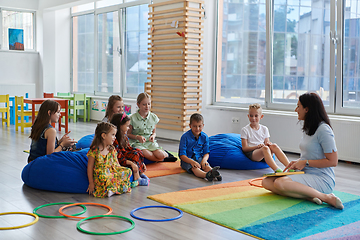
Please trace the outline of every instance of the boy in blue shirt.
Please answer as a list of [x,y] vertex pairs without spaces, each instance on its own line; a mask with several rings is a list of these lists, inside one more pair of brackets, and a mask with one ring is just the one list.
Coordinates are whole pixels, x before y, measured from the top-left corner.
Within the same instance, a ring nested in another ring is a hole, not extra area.
[[190,123],[189,125],[191,129],[182,135],[179,146],[179,156],[181,160],[181,167],[189,173],[192,173],[199,178],[203,178],[209,181],[213,181],[215,179],[221,182],[222,178],[218,170],[220,168],[217,166],[212,169],[207,161],[209,157],[209,138],[202,130],[204,126],[204,120],[202,115],[197,113],[193,113],[190,118]]

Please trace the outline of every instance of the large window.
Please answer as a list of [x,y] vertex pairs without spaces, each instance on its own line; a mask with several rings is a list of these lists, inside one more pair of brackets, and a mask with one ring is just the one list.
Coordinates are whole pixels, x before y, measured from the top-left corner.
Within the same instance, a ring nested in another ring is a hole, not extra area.
[[[144,0],[120,4],[113,6],[114,1],[108,1],[103,4],[96,4],[96,7],[109,6],[92,10],[87,7],[85,13],[77,12],[73,15],[73,74],[72,79],[74,92],[83,92],[94,93],[100,95],[119,94],[126,97],[134,97],[144,89],[144,83],[147,77],[148,19],[148,1]],[[81,42],[81,35],[91,38],[87,41]],[[81,31],[81,26],[88,31]]]
[[360,1],[300,0],[249,0],[245,1],[229,0],[218,0],[218,20],[215,103],[221,104],[245,106],[255,101],[273,109],[293,109],[299,96],[306,92],[317,92],[323,100],[328,112],[341,113],[360,114],[355,108],[360,108],[360,30]]
[[[22,44],[24,50],[35,50],[35,30],[34,25],[35,13],[33,12],[18,11],[10,10],[0,9],[0,14],[1,18],[0,29],[2,29],[2,34],[1,32],[2,37],[0,40],[1,49],[6,50],[12,49],[13,46],[10,46],[12,42],[17,42],[17,44]],[[23,30],[22,38],[18,39],[14,40],[15,41],[10,40],[10,45],[9,42],[9,29],[16,29]]]

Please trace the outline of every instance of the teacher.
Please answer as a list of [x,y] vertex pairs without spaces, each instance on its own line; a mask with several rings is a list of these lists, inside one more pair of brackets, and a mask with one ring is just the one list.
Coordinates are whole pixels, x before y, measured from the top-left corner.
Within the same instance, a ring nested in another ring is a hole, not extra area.
[[334,136],[330,122],[321,99],[316,93],[306,93],[300,96],[295,111],[298,115],[298,119],[303,122],[303,136],[300,143],[301,154],[299,159],[295,161],[291,161],[284,171],[293,169],[296,170],[302,170],[306,174],[301,174],[278,177],[267,177],[263,179],[262,184],[264,188],[280,195],[296,198],[306,199],[317,204],[327,203],[338,209],[343,209],[344,207],[340,199],[332,193],[335,186],[335,179],[334,168],[338,162],[338,156]]

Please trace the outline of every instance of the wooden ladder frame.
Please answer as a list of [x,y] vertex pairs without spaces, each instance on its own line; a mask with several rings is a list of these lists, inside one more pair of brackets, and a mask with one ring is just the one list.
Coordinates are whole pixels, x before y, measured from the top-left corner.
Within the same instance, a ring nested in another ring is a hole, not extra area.
[[179,131],[187,131],[190,117],[194,113],[201,113],[202,82],[203,24],[204,10],[202,7],[205,2],[198,0],[173,0],[149,5],[150,10],[149,15],[149,49],[148,59],[150,65],[147,79],[151,81],[145,83],[145,92],[151,95],[152,106],[152,110],[160,119],[157,128]]

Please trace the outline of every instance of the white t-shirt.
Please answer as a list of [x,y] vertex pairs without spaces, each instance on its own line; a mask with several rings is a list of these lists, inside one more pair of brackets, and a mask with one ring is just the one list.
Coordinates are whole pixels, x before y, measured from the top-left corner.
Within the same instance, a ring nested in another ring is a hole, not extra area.
[[251,128],[250,125],[251,124],[249,124],[242,128],[241,133],[241,138],[246,139],[247,139],[248,145],[250,147],[256,146],[264,143],[265,139],[270,137],[269,131],[267,127],[263,125],[259,124],[259,129],[257,130]]

